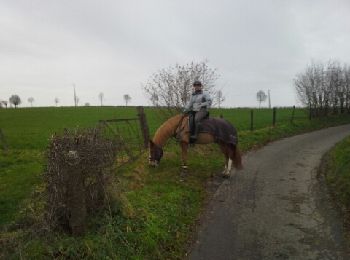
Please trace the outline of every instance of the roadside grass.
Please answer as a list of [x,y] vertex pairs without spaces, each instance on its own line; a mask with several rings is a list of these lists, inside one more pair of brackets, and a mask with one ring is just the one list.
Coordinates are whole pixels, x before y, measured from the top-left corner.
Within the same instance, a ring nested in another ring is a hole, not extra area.
[[320,170],[320,171],[324,176],[330,193],[335,204],[342,214],[344,230],[344,243],[346,248],[350,251],[350,136],[347,137],[333,147],[325,156],[324,160],[325,162]]
[[[53,258],[64,259],[70,258],[79,259],[85,258],[90,259],[183,259],[192,233],[204,202],[208,197],[206,186],[208,179],[220,172],[224,160],[217,147],[213,145],[192,147],[189,153],[189,173],[184,179],[180,175],[180,149],[174,141],[170,141],[165,149],[164,158],[158,168],[149,168],[147,164],[147,154],[145,153],[136,161],[123,167],[116,172],[120,196],[120,202],[116,209],[104,214],[97,214],[89,223],[89,233],[81,237],[74,238],[67,235],[55,232],[43,235],[40,230],[24,225],[18,227],[17,222],[27,216],[22,211],[31,206],[33,214],[40,215],[40,209],[36,209],[30,201],[37,200],[30,193],[34,186],[41,184],[44,160],[43,152],[47,144],[47,139],[39,144],[31,144],[25,137],[22,144],[19,137],[26,134],[26,129],[17,129],[17,127],[26,128],[25,124],[21,126],[13,124],[3,130],[7,132],[11,128],[18,132],[12,135],[10,144],[22,149],[13,150],[11,155],[1,158],[0,182],[5,188],[0,190],[0,198],[4,198],[4,204],[15,206],[6,210],[7,217],[0,216],[4,231],[0,234],[0,247],[4,249],[0,256],[7,259],[16,258],[41,259]],[[238,126],[241,151],[246,151],[280,138],[338,124],[350,123],[350,115],[331,117],[312,120],[298,118],[293,125],[289,123],[290,110],[286,110],[285,117],[276,127],[270,127],[272,120],[271,111],[259,111],[264,114],[266,122],[263,128],[249,132],[249,126],[243,127],[246,117],[235,119],[236,110],[213,110],[213,115],[222,113],[225,118],[237,125],[242,124],[242,131]],[[81,112],[71,108],[66,111],[70,118],[67,124],[65,116],[56,117],[55,123],[49,122],[53,117],[49,114],[45,118],[45,123],[37,119],[37,124],[41,122],[41,127],[27,126],[32,132],[33,143],[40,139],[48,138],[51,130],[57,131],[64,127],[75,127],[78,121],[80,126],[93,125],[99,119],[115,117],[115,108],[106,108],[105,112],[94,112],[84,107]],[[152,134],[161,123],[158,116],[152,111],[146,110]],[[134,110],[123,110],[118,116],[134,117]],[[15,191],[21,190],[21,197],[12,196],[8,189]],[[243,109],[241,113],[249,116],[249,109]],[[51,125],[50,131],[41,129]],[[29,150],[28,146],[39,148],[36,150]],[[21,116],[15,115],[10,121]],[[39,108],[36,117],[41,114]],[[3,168],[7,173],[3,176]],[[27,120],[27,125],[33,121]],[[23,175],[22,170],[28,174]],[[25,183],[28,187],[24,188]]]
[[338,143],[329,153],[328,162],[326,173],[326,180],[332,193],[337,201],[343,209],[348,211],[349,216],[350,218],[350,136]]

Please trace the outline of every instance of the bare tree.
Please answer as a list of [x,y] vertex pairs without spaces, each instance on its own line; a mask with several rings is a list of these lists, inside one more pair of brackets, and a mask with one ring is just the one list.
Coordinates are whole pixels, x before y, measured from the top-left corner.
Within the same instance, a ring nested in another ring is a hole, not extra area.
[[341,67],[339,61],[330,60],[326,65],[319,63],[317,64],[313,63],[306,68],[305,71],[297,75],[294,81],[295,87],[298,97],[302,104],[307,105],[313,110],[313,114],[317,116],[320,115],[327,115],[331,107],[334,113],[343,113],[348,110],[350,102],[350,95],[349,91],[350,85],[350,80],[349,69],[347,65]]
[[56,108],[59,102],[59,99],[56,97],[54,100],[56,106]]
[[308,87],[308,83],[306,75],[302,73],[298,73],[300,74],[297,74],[295,80],[294,78],[294,83],[296,91],[297,96],[299,100],[304,106],[311,105],[311,102],[310,91]]
[[131,98],[129,94],[125,94],[123,97],[127,107],[128,104],[131,100]]
[[2,101],[0,101],[0,107],[1,107],[5,106],[7,109],[8,102],[4,100]]
[[345,107],[348,113],[350,113],[350,67],[348,65],[344,65],[343,72],[343,86],[345,94]]
[[74,104],[76,108],[79,102],[79,99],[77,95],[76,94],[75,84],[73,82],[74,93],[74,97],[73,95],[74,100]]
[[158,103],[159,99],[157,94],[155,93],[154,92],[151,96],[150,101],[151,99],[151,101],[154,106],[158,106]]
[[104,94],[103,92],[100,92],[98,96],[98,97],[100,101],[101,106],[103,106]]
[[330,96],[331,102],[333,108],[333,112],[335,115],[338,111],[338,108],[343,107],[343,104],[344,100],[342,97],[343,93],[341,88],[342,84],[342,76],[341,69],[340,65],[338,61],[334,61],[330,60],[328,64],[326,72],[326,83],[330,92]]
[[224,98],[222,91],[220,90],[219,91],[218,90],[216,94],[216,98],[218,105],[219,109],[221,107],[221,103],[225,100],[225,96]]
[[299,99],[303,105],[313,107],[315,112],[315,113],[319,114],[319,110],[320,108],[325,111],[328,110],[330,96],[329,95],[329,87],[326,83],[325,76],[326,76],[325,72],[324,65],[320,63],[319,64],[313,63],[307,67],[304,72],[297,75],[294,81],[297,93]]
[[31,105],[31,108],[33,106],[32,103],[34,102],[34,98],[33,97],[29,97],[28,100],[28,101]]
[[17,95],[13,95],[9,98],[9,102],[15,106],[16,109],[18,105],[21,104],[21,100],[19,96]]
[[162,69],[152,75],[143,87],[151,102],[155,105],[165,107],[172,111],[174,108],[178,111],[182,109],[189,100],[192,92],[192,85],[195,80],[200,80],[204,86],[204,90],[214,97],[216,93],[215,88],[215,83],[218,78],[217,70],[209,67],[206,60],[198,63],[194,62],[184,65],[175,64],[175,66]]
[[263,91],[261,90],[257,92],[257,99],[259,103],[259,108],[261,107],[261,103],[265,101],[266,101],[267,97],[266,93]]

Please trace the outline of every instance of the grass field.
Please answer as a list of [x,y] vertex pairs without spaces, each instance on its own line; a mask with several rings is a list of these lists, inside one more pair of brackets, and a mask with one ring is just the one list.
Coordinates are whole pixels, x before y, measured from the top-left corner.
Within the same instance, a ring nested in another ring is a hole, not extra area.
[[[54,234],[44,238],[22,229],[7,228],[21,217],[21,209],[31,207],[31,192],[41,185],[45,162],[45,151],[50,135],[55,132],[61,132],[65,128],[93,126],[101,119],[136,117],[136,109],[131,107],[81,107],[79,108],[37,108],[0,110],[0,127],[3,131],[10,149],[8,154],[0,154],[0,225],[3,231],[0,237],[0,247],[5,248],[4,256],[18,258],[19,254],[25,258],[45,258],[54,256],[58,258],[90,258],[94,259],[107,258],[134,259],[170,259],[183,258],[186,245],[207,193],[204,187],[209,177],[219,171],[223,163],[223,159],[216,146],[199,147],[191,148],[189,161],[190,171],[184,182],[179,175],[179,148],[171,141],[165,149],[164,159],[157,169],[148,169],[146,153],[137,161],[120,169],[117,174],[125,201],[120,214],[112,216],[100,216],[90,223],[91,230],[86,236],[75,239],[62,234]],[[212,109],[211,116],[221,115],[236,126],[239,132],[240,146],[243,151],[262,145],[272,140],[302,132],[338,124],[350,123],[349,115],[325,118],[309,121],[305,110],[297,108],[295,124],[290,124],[291,109],[277,109],[277,126],[272,129],[272,111],[267,109],[254,110],[254,131],[250,131],[250,109]],[[151,133],[163,122],[162,118],[153,107],[145,109]]]

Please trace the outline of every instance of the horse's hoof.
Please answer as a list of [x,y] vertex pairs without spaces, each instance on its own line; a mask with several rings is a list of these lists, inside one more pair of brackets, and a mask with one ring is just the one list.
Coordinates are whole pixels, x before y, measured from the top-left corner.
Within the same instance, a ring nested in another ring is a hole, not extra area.
[[187,171],[181,170],[180,175],[180,181],[184,181],[187,176]]
[[228,174],[222,174],[222,178],[225,178],[226,179],[230,177],[230,175]]
[[229,178],[230,177],[230,173],[226,168],[222,173],[222,177],[225,178]]

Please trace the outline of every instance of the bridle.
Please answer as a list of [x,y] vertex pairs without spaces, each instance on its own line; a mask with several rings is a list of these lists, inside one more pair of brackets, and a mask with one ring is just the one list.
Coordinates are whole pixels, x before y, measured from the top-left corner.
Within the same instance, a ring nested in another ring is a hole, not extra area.
[[152,162],[156,162],[154,163],[158,164],[163,155],[163,149],[157,145],[155,144],[153,144],[153,147],[152,152],[149,156],[149,161],[150,163]]

